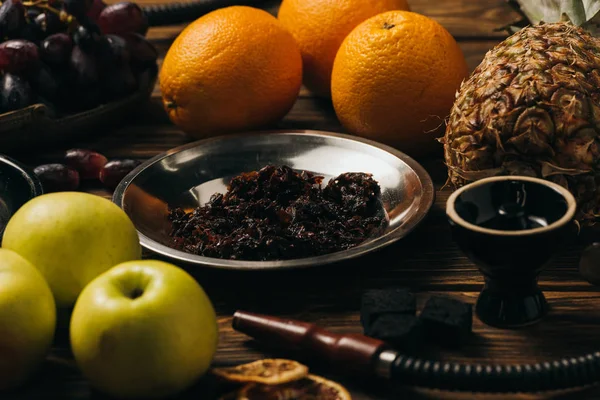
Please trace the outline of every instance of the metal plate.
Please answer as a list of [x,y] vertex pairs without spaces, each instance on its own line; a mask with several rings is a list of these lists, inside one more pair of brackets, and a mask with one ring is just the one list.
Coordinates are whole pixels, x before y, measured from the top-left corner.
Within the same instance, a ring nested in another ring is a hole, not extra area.
[[[431,179],[422,166],[401,152],[372,141],[352,136],[318,131],[299,130],[255,132],[222,136],[191,143],[174,149],[145,162],[125,177],[115,191],[113,201],[125,210],[137,228],[141,243],[145,248],[175,260],[205,266],[232,269],[276,269],[305,267],[327,264],[360,256],[390,244],[407,235],[427,214],[434,200],[434,189]],[[194,207],[206,203],[212,194],[219,192],[224,193],[229,180],[240,173],[259,169],[269,164],[285,165],[298,170],[305,170],[325,176],[324,182],[344,172],[370,172],[382,188],[382,200],[389,217],[389,225],[381,235],[350,249],[321,256],[279,261],[242,261],[202,257],[170,248],[170,224],[167,218],[168,206]]]
[[29,170],[14,160],[6,156],[0,155],[0,240],[2,236],[6,225],[13,214],[24,204],[31,199],[43,193],[42,186],[37,177]]

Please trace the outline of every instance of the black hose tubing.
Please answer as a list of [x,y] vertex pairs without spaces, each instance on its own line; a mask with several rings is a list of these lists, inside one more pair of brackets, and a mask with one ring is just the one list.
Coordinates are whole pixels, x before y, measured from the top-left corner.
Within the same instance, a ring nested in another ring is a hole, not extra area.
[[533,364],[520,364],[488,365],[464,363],[454,363],[423,360],[406,356],[399,356],[395,361],[392,368],[392,380],[403,384],[443,390],[500,393],[538,392],[574,388],[594,384],[600,380],[600,351],[583,356]]
[[185,2],[155,5],[142,7],[150,26],[161,26],[181,24],[191,22],[204,15],[219,8],[237,5],[255,6],[266,2],[263,0],[194,0],[189,2]]

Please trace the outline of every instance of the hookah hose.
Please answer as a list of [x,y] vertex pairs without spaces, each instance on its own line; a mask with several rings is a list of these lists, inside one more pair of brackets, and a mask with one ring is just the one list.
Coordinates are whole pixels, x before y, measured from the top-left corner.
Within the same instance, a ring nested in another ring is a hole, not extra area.
[[600,381],[600,351],[582,356],[532,364],[478,364],[432,361],[428,361],[402,355],[398,356],[393,363],[390,378],[397,383],[442,390],[496,393],[504,393],[537,392],[576,388],[591,385]]
[[236,5],[240,5],[255,6],[266,2],[262,0],[193,0],[188,2],[171,3],[147,6],[142,8],[146,16],[151,27],[182,24],[193,21],[198,18],[216,9]]
[[293,348],[326,361],[332,367],[348,373],[374,375],[396,384],[452,391],[498,393],[513,393],[538,392],[577,388],[594,384],[600,381],[600,351],[581,356],[531,364],[485,364],[426,360],[401,354],[380,340],[358,334],[346,334],[332,332],[311,323],[242,311],[238,310],[233,315],[232,328],[257,340],[279,345],[288,348]]

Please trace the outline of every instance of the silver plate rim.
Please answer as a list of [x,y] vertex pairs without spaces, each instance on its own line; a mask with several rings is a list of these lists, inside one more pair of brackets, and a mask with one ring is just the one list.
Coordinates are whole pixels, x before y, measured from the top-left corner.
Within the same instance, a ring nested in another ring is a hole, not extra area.
[[423,190],[421,200],[415,213],[401,226],[360,246],[338,252],[320,256],[278,261],[252,261],[230,260],[200,256],[170,248],[149,238],[136,228],[142,247],[152,252],[168,258],[189,264],[220,269],[235,270],[279,270],[305,268],[326,265],[357,258],[388,246],[406,236],[416,228],[428,214],[435,200],[435,194],[434,185],[428,172],[415,160],[399,150],[372,140],[347,134],[316,130],[290,129],[276,129],[245,132],[222,135],[195,141],[173,148],[155,156],[141,164],[124,177],[113,193],[112,200],[119,208],[124,209],[123,200],[125,192],[134,179],[147,168],[169,156],[192,148],[215,142],[241,137],[247,137],[253,135],[310,135],[320,137],[327,137],[338,138],[362,143],[384,151],[398,158],[412,169],[418,178]]

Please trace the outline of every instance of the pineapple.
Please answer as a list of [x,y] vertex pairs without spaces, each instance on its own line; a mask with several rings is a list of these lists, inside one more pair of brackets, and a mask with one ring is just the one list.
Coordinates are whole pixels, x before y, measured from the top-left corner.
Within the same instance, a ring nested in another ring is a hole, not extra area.
[[577,220],[585,225],[596,223],[600,216],[600,39],[593,36],[600,33],[597,23],[600,19],[600,1],[588,0],[571,1],[522,0],[510,2],[519,4],[521,13],[532,24],[521,29],[511,28],[515,33],[487,53],[482,62],[460,88],[447,123],[445,136],[439,140],[444,144],[444,155],[450,183],[459,186],[481,178],[496,175],[523,175],[541,177],[555,182],[569,189],[579,202]]

